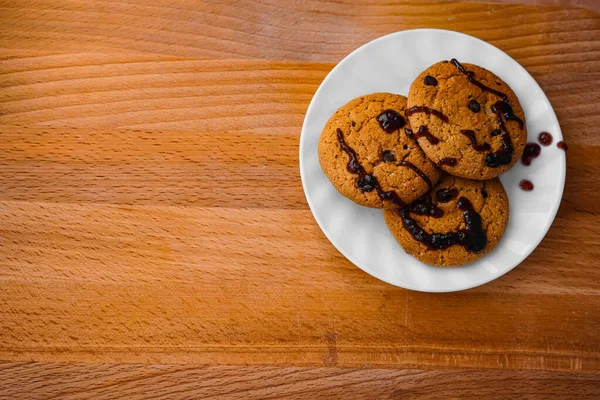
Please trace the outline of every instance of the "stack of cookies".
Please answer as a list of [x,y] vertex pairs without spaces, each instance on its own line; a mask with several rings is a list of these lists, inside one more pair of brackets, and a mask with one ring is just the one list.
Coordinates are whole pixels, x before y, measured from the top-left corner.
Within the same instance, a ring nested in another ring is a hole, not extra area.
[[387,225],[404,250],[423,262],[437,266],[458,266],[474,261],[492,250],[499,241],[507,226],[509,211],[508,197],[498,177],[517,163],[525,147],[527,135],[524,114],[516,96],[509,86],[490,71],[472,64],[462,64],[454,60],[436,63],[421,73],[411,85],[408,97],[389,93],[376,93],[356,98],[337,110],[325,125],[319,143],[319,159],[324,172],[339,192],[359,205],[383,209]]

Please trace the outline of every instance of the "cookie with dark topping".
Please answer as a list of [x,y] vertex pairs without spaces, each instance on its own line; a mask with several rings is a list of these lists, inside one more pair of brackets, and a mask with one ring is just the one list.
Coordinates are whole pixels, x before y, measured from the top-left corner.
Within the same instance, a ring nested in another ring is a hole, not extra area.
[[436,183],[440,173],[433,163],[429,161],[415,140],[410,137],[410,127],[405,114],[406,104],[406,97],[389,93],[375,93],[357,98],[338,109],[325,125],[320,138],[318,150],[321,167],[337,190],[344,196],[361,205],[376,208],[398,207],[411,202],[429,190],[430,186]]
[[507,194],[498,178],[484,181],[471,180],[444,174],[440,182],[427,194],[410,205],[402,208],[385,210],[384,215],[387,226],[405,251],[425,263],[436,266],[460,266],[477,260],[492,250],[499,242],[508,224],[509,206]]
[[419,75],[411,85],[408,97],[407,115],[420,145],[428,157],[444,170],[454,175],[477,180],[488,179],[498,176],[512,167],[520,158],[526,143],[527,134],[524,113],[515,94],[509,86],[493,73],[481,67],[471,64],[462,64],[455,60],[436,63],[428,68]]

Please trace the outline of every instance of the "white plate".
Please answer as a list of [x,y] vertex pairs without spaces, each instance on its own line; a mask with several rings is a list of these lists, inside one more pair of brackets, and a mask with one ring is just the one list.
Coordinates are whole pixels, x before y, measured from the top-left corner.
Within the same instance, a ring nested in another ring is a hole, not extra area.
[[[419,29],[399,32],[379,38],[360,47],[345,58],[330,72],[314,95],[305,117],[300,140],[300,169],[303,186],[309,206],[317,222],[332,244],[350,261],[367,273],[388,283],[408,289],[431,292],[446,292],[462,290],[484,284],[505,274],[525,259],[542,240],[554,219],[560,203],[564,186],[566,166],[566,154],[555,146],[563,138],[556,116],[545,94],[528,72],[503,51],[481,40],[458,32],[432,29]],[[436,268],[422,263],[403,251],[385,225],[382,211],[359,206],[339,194],[322,171],[318,159],[318,140],[325,123],[338,108],[355,97],[375,92],[389,92],[407,95],[411,83],[422,70],[439,61],[457,58],[460,62],[477,64],[492,71],[510,85],[518,97],[525,113],[528,132],[528,142],[537,142],[537,135],[543,131],[551,132],[554,140],[551,146],[543,147],[541,154],[528,168],[519,163],[501,178],[510,200],[509,224],[501,241],[495,249],[483,258],[466,266],[453,268]],[[526,192],[518,188],[521,179],[530,179],[535,185],[534,191]]]

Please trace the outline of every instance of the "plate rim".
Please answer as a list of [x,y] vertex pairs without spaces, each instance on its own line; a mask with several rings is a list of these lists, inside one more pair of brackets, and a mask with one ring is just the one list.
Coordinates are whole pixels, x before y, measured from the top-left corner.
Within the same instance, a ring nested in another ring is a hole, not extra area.
[[[551,217],[541,231],[540,239],[532,246],[532,250],[522,257],[520,261],[502,273],[492,274],[479,282],[469,283],[445,290],[439,289],[425,290],[421,288],[411,287],[411,285],[401,285],[384,278],[368,267],[360,266],[353,257],[351,257],[323,227],[322,223],[314,210],[315,206],[309,197],[306,185],[306,179],[305,165],[302,157],[307,128],[308,117],[315,105],[315,100],[323,88],[326,82],[354,54],[377,42],[382,41],[394,36],[400,36],[409,32],[436,32],[459,36],[480,42],[501,52],[505,55],[535,83],[540,90],[540,93],[550,106],[548,111],[551,112],[557,122],[560,137],[564,138],[560,124],[553,107],[545,92],[533,77],[518,61],[498,47],[486,41],[459,31],[431,28],[417,28],[397,31],[378,37],[363,44],[349,53],[333,67],[321,82],[312,97],[305,114],[300,134],[298,156],[301,181],[304,195],[312,215],[320,229],[335,249],[356,267],[374,278],[396,287],[426,293],[449,293],[467,290],[484,285],[505,275],[526,260],[537,248],[546,236],[555,219],[562,202],[566,178],[566,153],[565,162],[561,164],[562,171],[557,172],[560,178],[558,202],[550,212]],[[459,267],[446,267],[450,268],[461,268]]]

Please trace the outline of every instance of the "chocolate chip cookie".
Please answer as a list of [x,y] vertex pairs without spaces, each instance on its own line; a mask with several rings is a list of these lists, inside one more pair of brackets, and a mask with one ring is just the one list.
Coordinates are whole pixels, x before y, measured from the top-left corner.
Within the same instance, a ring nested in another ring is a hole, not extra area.
[[399,207],[411,202],[429,190],[438,180],[439,172],[433,163],[429,161],[414,139],[406,134],[411,130],[405,115],[406,97],[389,93],[375,93],[356,98],[338,109],[325,125],[319,141],[319,159],[323,170],[337,190],[344,196],[361,205],[376,208]]
[[413,134],[428,157],[444,170],[454,175],[477,180],[488,179],[498,176],[512,167],[520,157],[525,147],[527,135],[524,113],[515,94],[505,82],[488,70],[473,64],[463,64],[453,59],[434,64],[419,75],[410,87],[406,114],[413,129]]
[[477,260],[493,249],[500,240],[508,224],[509,207],[508,198],[499,178],[483,181],[476,181],[444,174],[440,182],[429,192],[411,204],[401,208],[384,210],[384,215],[387,226],[405,251],[425,263],[436,266],[460,266]]

